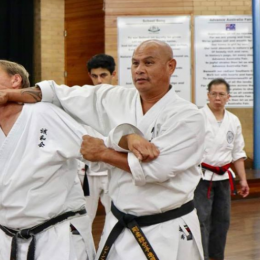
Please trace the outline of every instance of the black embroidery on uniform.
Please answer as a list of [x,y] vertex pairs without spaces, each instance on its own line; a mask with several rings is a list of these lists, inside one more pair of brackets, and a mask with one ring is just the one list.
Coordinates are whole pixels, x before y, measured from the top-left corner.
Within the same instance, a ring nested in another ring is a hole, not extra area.
[[183,226],[188,234],[187,236],[184,231],[183,231],[181,227],[179,227],[179,231],[183,234],[181,234],[181,239],[185,240],[185,237],[187,241],[192,240],[193,238],[193,236],[190,229],[187,225],[185,225]]
[[45,146],[44,140],[45,142],[47,138],[47,132],[48,130],[44,128],[43,128],[41,129],[40,130],[40,139],[39,137],[40,143],[37,145],[42,148]]
[[42,135],[40,136],[40,140],[44,140],[42,141],[46,140],[45,136],[43,135]]
[[46,145],[42,142],[37,146],[42,147],[44,147]]
[[42,128],[40,131],[41,134],[43,134],[47,135],[47,131],[49,130]]
[[154,137],[154,133],[155,127],[153,127],[151,131],[151,139],[148,141],[151,142]]

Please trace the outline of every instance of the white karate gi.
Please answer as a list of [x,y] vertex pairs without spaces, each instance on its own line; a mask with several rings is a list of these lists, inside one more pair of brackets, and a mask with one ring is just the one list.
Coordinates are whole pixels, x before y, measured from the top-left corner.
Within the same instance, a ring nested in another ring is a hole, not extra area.
[[[111,201],[108,190],[108,171],[105,171],[95,172],[88,169],[87,171],[87,175],[89,187],[90,195],[85,197],[86,201],[86,207],[88,215],[90,218],[92,224],[93,222],[97,212],[100,197],[101,202],[105,209],[106,215],[109,211],[110,213],[111,205]],[[78,174],[82,184],[84,179],[85,173],[85,165],[82,161],[78,161]],[[84,125],[84,126],[88,133],[88,135],[99,138],[103,139],[104,137],[92,128],[88,126]]]
[[[15,230],[30,228],[68,211],[76,211],[85,205],[84,197],[80,183],[77,177],[77,163],[76,158],[80,158],[80,148],[82,137],[87,131],[63,111],[51,104],[40,103],[25,105],[7,137],[0,128],[0,224]],[[95,251],[90,226],[90,220],[86,214],[79,217],[73,217],[46,230],[36,235],[36,243],[35,260],[94,260]],[[0,260],[6,260],[10,259],[11,238],[0,229]],[[25,240],[19,239],[18,244],[18,260],[27,260],[27,252],[30,239]],[[72,235],[70,228],[71,223],[80,233],[80,235]]]
[[[230,196],[230,185],[228,181],[229,176],[227,171],[224,175],[219,175],[208,170],[203,170],[204,174],[195,192],[195,202],[200,222],[205,260],[210,258],[217,259],[224,259],[224,254],[227,234],[230,223],[230,205],[231,201]],[[241,130],[241,126],[238,118],[233,114],[226,110],[224,112],[224,116],[221,122],[219,123],[207,104],[200,110],[204,118],[206,130],[205,143],[205,150],[201,161],[212,166],[223,166],[242,158],[246,158],[246,154],[243,150],[244,146],[244,141]],[[231,168],[229,170],[235,178],[235,175]]]
[[[193,199],[193,194],[201,175],[197,166],[201,161],[203,151],[204,129],[203,118],[196,107],[192,104],[178,97],[173,88],[144,115],[142,109],[139,93],[134,89],[120,87],[116,88],[102,85],[93,87],[87,86],[70,88],[63,86],[58,86],[52,81],[43,81],[37,85],[42,89],[43,101],[51,101],[61,106],[76,119],[81,122],[89,125],[104,135],[115,126],[124,123],[129,123],[139,128],[143,133],[145,138],[152,141],[160,150],[160,156],[155,160],[149,163],[141,163],[131,152],[127,155],[132,174],[127,173],[117,168],[112,169],[109,184],[109,193],[118,210],[138,216],[149,215],[164,212],[176,208]],[[187,259],[192,260],[203,259],[198,218],[194,209],[194,211],[182,217],[155,225],[142,228],[146,236],[160,260],[180,260]],[[107,259],[120,260],[147,259],[129,230],[125,229],[116,240]],[[103,234],[100,245],[100,249],[117,220],[111,212],[107,215]],[[182,241],[179,229],[186,222],[193,234],[193,241]],[[117,143],[117,138],[124,134],[124,129],[119,127],[114,133],[114,143]]]
[[[214,166],[222,166],[228,164],[237,160],[241,158],[246,158],[246,155],[244,151],[244,141],[241,129],[241,125],[239,119],[233,114],[226,110],[222,121],[219,125],[214,115],[207,104],[202,109],[200,109],[205,121],[206,130],[205,143],[205,150],[203,156],[202,162]],[[203,175],[203,180],[210,180],[217,181],[221,180],[230,179],[227,172],[223,175],[214,174],[208,170],[207,169]],[[212,173],[214,178],[212,180]],[[232,170],[233,176],[234,174]]]

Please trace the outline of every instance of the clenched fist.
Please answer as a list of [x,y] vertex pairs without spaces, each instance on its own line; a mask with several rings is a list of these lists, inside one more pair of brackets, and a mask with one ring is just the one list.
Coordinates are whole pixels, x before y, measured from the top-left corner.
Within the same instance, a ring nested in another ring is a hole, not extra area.
[[92,137],[88,135],[84,135],[80,151],[84,158],[85,159],[89,161],[94,162],[102,161],[102,157],[104,153],[105,152],[106,152],[108,148],[104,145],[104,141],[101,139]]

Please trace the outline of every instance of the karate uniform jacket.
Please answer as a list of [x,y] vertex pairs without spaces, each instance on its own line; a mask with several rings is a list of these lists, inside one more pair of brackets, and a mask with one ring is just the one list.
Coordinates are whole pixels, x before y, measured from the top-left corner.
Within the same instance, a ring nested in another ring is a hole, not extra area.
[[[138,216],[149,215],[164,212],[176,208],[193,199],[193,193],[202,175],[198,167],[202,157],[204,137],[205,133],[204,128],[203,117],[197,108],[191,103],[180,98],[175,92],[173,87],[144,115],[142,109],[140,97],[136,89],[132,89],[121,87],[114,87],[105,85],[76,87],[58,86],[54,81],[44,81],[37,84],[42,89],[42,101],[49,101],[61,107],[78,121],[89,125],[102,134],[106,136],[111,129],[118,126],[113,133],[113,142],[107,144],[116,149],[118,141],[122,135],[126,134],[129,128],[126,124],[132,125],[138,128],[146,139],[155,144],[160,151],[159,158],[148,163],[141,163],[132,153],[128,153],[128,161],[132,174],[127,173],[120,169],[114,167],[111,171],[109,186],[109,193],[116,207],[123,212]],[[173,220],[168,223],[162,223],[152,227],[143,228],[144,232],[161,259],[176,259],[179,237],[179,220]],[[114,250],[109,259],[142,259],[138,254],[140,249],[134,238],[126,229],[114,243]],[[190,227],[197,242],[202,256],[202,251],[200,239],[200,229],[196,213],[183,217]],[[109,213],[107,219],[101,243],[101,247],[117,220]],[[124,258],[126,251],[128,258]]]
[[[244,141],[242,133],[241,126],[239,119],[235,115],[230,112],[226,110],[225,111],[224,117],[221,123],[217,122],[216,118],[208,106],[207,104],[200,110],[204,118],[206,131],[205,144],[205,150],[203,155],[202,162],[214,166],[222,166],[228,164],[237,160],[241,158],[246,158],[246,155],[244,151]],[[211,180],[215,181],[229,179],[227,171],[224,175],[213,174],[211,171],[206,170],[203,176],[203,180]],[[212,180],[212,173],[214,178]]]
[[[85,129],[63,111],[52,104],[39,103],[25,105],[7,137],[0,128],[0,225],[16,230],[30,228],[40,224],[65,212],[77,210],[85,206],[85,202],[80,182],[77,176],[77,163],[76,158],[81,158],[80,149],[83,134],[87,134]],[[94,257],[95,252],[88,217],[84,216],[66,221],[37,235],[36,236],[36,259],[42,259],[69,260],[71,255],[70,226],[71,222],[80,232],[90,260]],[[0,260],[9,259],[11,238],[6,235],[0,229]],[[28,244],[28,241],[19,240],[18,255],[25,257]]]

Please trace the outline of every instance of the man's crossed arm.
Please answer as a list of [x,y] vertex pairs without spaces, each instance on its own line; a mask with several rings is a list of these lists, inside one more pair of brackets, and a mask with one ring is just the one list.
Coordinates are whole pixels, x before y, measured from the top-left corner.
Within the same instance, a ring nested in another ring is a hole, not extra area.
[[[118,152],[112,149],[105,146],[103,140],[89,136],[84,136],[81,149],[81,153],[86,160],[94,162],[104,162],[128,172],[131,173],[130,167],[129,167],[127,159],[127,153]],[[136,134],[132,134],[130,135],[126,135],[122,137],[118,145],[124,149],[128,150],[134,154],[140,161],[145,162],[149,162],[155,159],[159,156],[159,151],[156,146],[140,136]],[[32,88],[18,89],[8,89],[0,91],[0,105],[3,105],[9,102],[34,103],[42,101],[42,93],[40,87],[30,87]]]
[[[81,152],[84,158],[89,161],[96,162],[103,162],[111,165],[121,169],[130,173],[131,173],[127,158],[127,153],[118,152],[110,148],[106,147],[103,140],[98,138],[90,137],[92,136],[84,135],[83,140],[81,148]],[[159,151],[154,144],[151,143],[142,137],[136,134],[124,135],[119,142],[120,147],[133,153],[140,161],[145,162],[149,162],[155,159],[159,156]]]
[[9,89],[1,90],[0,93],[0,105],[3,105],[7,103],[8,102],[16,102],[29,103],[33,103],[40,102],[42,98],[42,96],[41,89],[38,87],[30,87],[32,88],[16,89]]

